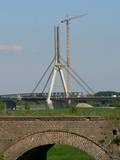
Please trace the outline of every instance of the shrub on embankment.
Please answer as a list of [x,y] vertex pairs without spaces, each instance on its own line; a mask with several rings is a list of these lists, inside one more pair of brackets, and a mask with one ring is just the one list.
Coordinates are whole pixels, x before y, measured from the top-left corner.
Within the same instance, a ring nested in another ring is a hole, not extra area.
[[0,102],[0,112],[3,112],[5,109],[5,103],[1,101]]
[[120,145],[120,136],[116,136],[112,141],[113,145],[114,144]]

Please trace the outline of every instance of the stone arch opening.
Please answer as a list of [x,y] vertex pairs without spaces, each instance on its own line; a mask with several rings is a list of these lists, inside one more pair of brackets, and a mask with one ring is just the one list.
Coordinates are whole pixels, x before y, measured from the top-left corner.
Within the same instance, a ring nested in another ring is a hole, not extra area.
[[32,159],[37,160],[46,160],[47,158],[47,154],[48,150],[55,144],[47,144],[49,145],[45,145],[34,148],[24,153],[24,154],[17,158],[17,160],[34,160]]
[[79,135],[80,134],[71,133],[64,131],[42,131],[44,132],[35,133],[26,137],[25,137],[9,148],[4,152],[4,156],[10,160],[17,160],[18,158],[19,157],[29,150],[36,148],[40,146],[58,144],[62,144],[75,147],[80,149],[84,151],[92,156],[96,159],[103,160],[109,160],[110,158],[106,151],[103,149],[98,145],[97,144],[86,137]]
[[20,157],[19,156],[17,160],[43,160],[54,159],[54,157],[59,157],[59,159],[63,159],[63,156],[68,159],[72,158],[72,160],[74,155],[74,159],[79,159],[76,157],[81,157],[81,158],[83,157],[88,159],[89,157],[89,160],[95,160],[92,156],[85,152],[79,149],[72,146],[65,145],[61,144],[54,144],[52,145],[48,145],[40,146],[36,148],[33,148],[33,149],[26,152],[22,155]]

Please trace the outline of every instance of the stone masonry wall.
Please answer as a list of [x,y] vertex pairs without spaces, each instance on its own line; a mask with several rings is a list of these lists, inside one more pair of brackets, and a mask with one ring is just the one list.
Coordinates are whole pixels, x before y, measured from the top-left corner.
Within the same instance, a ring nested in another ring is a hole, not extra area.
[[[91,142],[89,147],[91,147],[91,143],[93,145],[99,146],[106,149],[109,147],[106,147],[110,144],[111,140],[115,137],[114,132],[118,135],[120,134],[120,119],[115,120],[115,119],[111,120],[98,117],[91,117],[93,118],[87,117],[3,117],[5,118],[0,118],[0,154],[3,154],[13,146],[16,145],[16,148],[18,142],[23,140],[32,135],[35,135],[43,133],[44,136],[46,133],[50,133],[47,136],[49,138],[51,134],[51,138],[49,139],[55,139],[55,135],[56,136],[60,135],[55,133],[66,133],[65,136],[68,133],[72,135],[78,135],[74,138],[80,137],[84,138],[80,140],[86,141],[85,140],[85,139],[89,140],[86,142]],[[57,136],[56,140],[57,139],[55,143],[59,143],[60,140]],[[80,148],[79,144],[74,144],[72,145]],[[85,150],[89,152],[89,149],[88,148]],[[69,144],[66,140],[65,143]],[[92,152],[91,149],[90,152]]]

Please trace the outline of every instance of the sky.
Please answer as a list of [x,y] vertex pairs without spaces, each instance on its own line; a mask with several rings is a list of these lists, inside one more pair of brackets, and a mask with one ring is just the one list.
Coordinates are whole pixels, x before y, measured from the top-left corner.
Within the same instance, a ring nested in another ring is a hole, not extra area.
[[[49,64],[54,56],[54,36],[53,31],[54,25],[60,25],[61,55],[65,59],[66,54],[65,47],[65,33],[66,35],[65,24],[59,23],[67,16],[75,16],[80,14],[84,12],[88,12],[88,15],[75,20],[70,22],[70,43],[71,65],[74,69],[89,85],[95,92],[105,90],[109,90],[120,91],[120,76],[119,72],[120,66],[119,60],[120,60],[120,11],[120,0],[59,0],[12,0],[0,0],[0,94],[21,93],[31,92],[34,87]],[[72,80],[72,86],[73,90],[81,91]],[[37,92],[40,92],[39,88]],[[55,87],[58,85],[60,87],[58,83]]]

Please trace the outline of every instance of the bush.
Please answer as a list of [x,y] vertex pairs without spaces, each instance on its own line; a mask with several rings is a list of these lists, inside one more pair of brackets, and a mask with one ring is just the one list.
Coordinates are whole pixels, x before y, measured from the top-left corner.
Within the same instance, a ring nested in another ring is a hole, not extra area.
[[1,155],[0,158],[0,160],[5,160],[3,155]]
[[0,112],[4,111],[5,109],[5,103],[1,101],[0,102]]
[[78,112],[78,108],[75,106],[71,106],[70,108],[70,112],[73,113],[77,113]]
[[115,103],[115,107],[120,107],[120,101],[119,101]]
[[113,145],[114,144],[118,144],[119,146],[120,142],[120,136],[118,136],[116,137],[112,140]]
[[29,112],[31,107],[30,104],[25,104],[24,108],[25,110],[25,111]]

